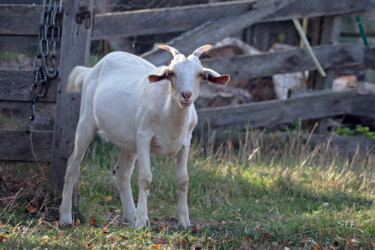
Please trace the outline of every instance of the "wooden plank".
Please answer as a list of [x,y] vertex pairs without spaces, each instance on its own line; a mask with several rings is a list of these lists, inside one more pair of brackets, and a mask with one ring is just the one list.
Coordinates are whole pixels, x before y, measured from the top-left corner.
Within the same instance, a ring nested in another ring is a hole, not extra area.
[[202,109],[198,111],[198,121],[199,125],[205,125],[208,119],[211,127],[232,125],[238,123],[244,123],[249,122],[251,127],[264,127],[284,123],[297,121],[298,119],[304,120],[340,115],[349,113],[356,94],[350,90],[346,92],[330,92],[311,94],[310,96],[298,97],[285,100],[280,100],[261,102],[228,107],[223,107],[207,109]]
[[[95,26],[93,34],[93,39],[100,39],[118,36],[134,36],[166,33],[189,30],[202,24],[208,21],[230,16],[237,16],[251,9],[255,1],[232,1],[230,2],[205,4],[180,7],[151,9],[139,11],[130,11],[96,15]],[[356,0],[313,0],[299,0],[283,11],[279,11],[270,16],[264,18],[259,22],[268,22],[285,20],[289,20],[295,18],[312,17],[330,15],[337,15],[357,12],[366,10],[366,3]]]
[[357,95],[353,104],[353,105],[352,109],[350,113],[351,115],[366,116],[375,116],[375,95]]
[[3,160],[29,161],[48,162],[51,160],[52,145],[52,141],[53,131],[40,131],[18,130],[0,130],[0,138],[2,138],[0,141],[0,159]]
[[38,5],[9,4],[0,5],[0,34],[17,35],[38,35],[39,30],[40,15],[42,11],[42,6]]
[[[298,48],[280,52],[272,52],[259,55],[247,56],[227,57],[203,60],[202,64],[219,72],[229,74],[233,80],[254,78],[259,77],[269,76],[274,74],[278,74],[294,72],[300,72],[306,70],[312,70],[317,69],[305,49]],[[350,44],[340,44],[338,45],[330,45],[313,47],[313,50],[317,57],[323,68],[327,69],[341,67],[363,66],[364,56],[364,48],[362,45]]]
[[355,136],[357,137],[351,136],[339,136],[335,135],[331,136],[314,134],[313,136],[307,135],[302,136],[307,141],[309,137],[309,142],[313,144],[329,143],[329,148],[336,150],[340,153],[344,155],[353,157],[357,152],[357,146],[358,148],[358,153],[366,155],[373,154],[375,153],[375,139],[361,137]]
[[31,103],[29,102],[0,101],[0,129],[15,129],[20,130],[24,129],[43,130],[53,130],[54,126],[55,104],[51,103],[36,103],[35,108],[35,117],[34,121],[30,121],[29,117],[30,115]]
[[67,80],[70,73],[73,68],[78,65],[87,65],[89,56],[91,37],[92,32],[93,18],[90,19],[90,29],[85,29],[85,22],[79,25],[76,21],[75,16],[79,11],[80,7],[86,6],[92,15],[94,7],[93,0],[82,0],[80,1],[66,1],[64,7],[61,44],[60,63],[60,72],[59,79],[56,102],[56,117],[54,129],[53,149],[51,169],[51,184],[58,190],[63,190],[64,179],[67,161],[71,154],[74,146],[74,142],[75,132],[79,116],[80,98],[80,94],[67,94],[65,91],[67,84]]
[[[30,101],[30,87],[34,80],[34,71],[6,71],[0,70],[0,100],[17,101]],[[45,97],[39,99],[39,102],[56,102],[57,80],[53,80],[48,83],[49,86],[47,94]]]
[[[368,138],[356,136],[322,135],[318,134],[301,134],[299,139],[304,144],[308,143],[312,146],[323,145],[326,149],[329,141],[329,145],[328,149],[341,154],[347,157],[353,157],[356,152],[358,146],[358,153],[366,155],[375,153],[375,139]],[[274,145],[276,141],[286,141],[292,138],[297,137],[297,133],[283,132],[278,131],[275,132],[264,134],[261,137],[263,145]],[[228,133],[228,130],[216,130],[215,139],[219,139],[219,142],[226,142],[229,140],[235,144],[240,142],[246,137],[246,133],[241,132],[239,133]],[[195,132],[195,136],[202,136],[196,132],[200,132],[197,129]],[[202,142],[208,144],[208,139]]]
[[252,8],[255,1],[238,1],[219,3],[178,7],[152,9],[137,11],[131,11],[103,14],[97,14],[95,17],[95,25],[93,33],[93,39],[100,39],[119,36],[133,36],[168,33],[172,32],[185,31],[193,28],[207,21],[212,20],[219,19],[227,15],[238,15]]
[[365,48],[364,57],[364,68],[367,69],[375,69],[375,48]]
[[317,0],[312,1],[310,0],[299,0],[285,9],[279,11],[270,16],[263,19],[262,22],[277,21],[286,20],[295,18],[314,17],[328,16],[335,15],[340,15],[353,13],[370,11],[368,4],[369,0],[358,1],[358,0]]
[[0,0],[0,4],[34,4],[41,5],[43,4],[43,0]]
[[[194,29],[184,33],[168,42],[167,44],[178,49],[183,54],[192,53],[197,48],[205,44],[215,43],[224,38],[236,33],[253,24],[260,21],[265,17],[274,13],[279,10],[288,6],[297,0],[262,0],[255,4],[252,10],[237,16],[233,16],[220,19],[219,20],[209,21]],[[157,65],[166,64],[170,59],[170,54],[156,48],[155,49],[143,55],[144,58]]]
[[38,37],[34,35],[35,36],[26,36],[6,35],[0,35],[0,51],[6,51],[8,52],[23,53],[28,55],[32,54],[30,55],[36,54],[38,42]]
[[[225,3],[216,3],[195,5],[179,7],[151,9],[138,11],[130,11],[107,14],[99,14],[95,16],[95,29],[93,35],[93,39],[100,39],[118,36],[134,36],[175,32],[188,30],[210,20],[218,19],[224,16],[236,16],[252,8],[254,4],[254,0],[236,1]],[[296,18],[346,14],[358,12],[368,12],[374,9],[373,5],[367,6],[366,2],[355,0],[299,0],[287,9],[275,13],[271,16],[265,18],[260,22],[267,22],[285,20]],[[0,34],[27,35],[38,35],[39,19],[42,8],[40,5],[33,5],[1,4],[0,7]]]

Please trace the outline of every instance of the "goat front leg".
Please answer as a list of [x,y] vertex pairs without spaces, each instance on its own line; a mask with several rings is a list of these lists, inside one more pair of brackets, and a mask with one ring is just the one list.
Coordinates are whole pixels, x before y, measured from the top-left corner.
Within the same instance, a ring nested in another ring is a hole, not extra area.
[[178,221],[179,225],[181,225],[185,228],[189,227],[190,225],[188,206],[187,202],[188,182],[187,164],[188,160],[189,149],[190,145],[184,145],[180,150],[177,155],[177,163],[178,167],[177,171],[176,176],[178,187],[178,212],[177,210]]
[[152,179],[152,175],[150,167],[150,146],[151,138],[149,138],[138,135],[137,142],[137,149],[139,172],[139,179],[138,177],[139,189],[138,204],[137,209],[134,216],[134,228],[141,228],[145,226],[149,226],[148,212],[147,205],[147,196],[149,195],[149,191]]
[[130,181],[133,169],[134,163],[136,159],[136,154],[129,152],[125,150],[122,150],[114,171],[113,171],[115,179],[116,184],[119,191],[122,205],[124,213],[125,220],[133,225],[134,223],[134,219],[135,207],[133,198],[132,194],[131,185]]

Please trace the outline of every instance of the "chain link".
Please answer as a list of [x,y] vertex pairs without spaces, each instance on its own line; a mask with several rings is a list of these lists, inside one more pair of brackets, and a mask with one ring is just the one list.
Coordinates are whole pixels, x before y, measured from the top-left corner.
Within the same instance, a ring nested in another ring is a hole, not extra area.
[[44,0],[42,13],[40,19],[37,54],[34,59],[33,67],[34,75],[35,73],[34,81],[31,85],[30,90],[31,107],[30,114],[30,120],[33,121],[35,117],[35,105],[38,99],[46,96],[48,89],[48,81],[57,77],[59,72],[57,65],[56,47],[61,37],[61,25],[59,17],[62,12],[62,0]]

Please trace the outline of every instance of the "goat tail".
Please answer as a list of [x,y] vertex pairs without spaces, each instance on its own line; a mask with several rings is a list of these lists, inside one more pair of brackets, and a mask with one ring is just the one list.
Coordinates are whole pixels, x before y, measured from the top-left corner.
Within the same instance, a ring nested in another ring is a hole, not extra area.
[[80,66],[76,66],[72,71],[69,76],[68,79],[68,84],[66,90],[68,93],[77,92],[81,92],[84,79],[85,73],[91,70],[91,68]]

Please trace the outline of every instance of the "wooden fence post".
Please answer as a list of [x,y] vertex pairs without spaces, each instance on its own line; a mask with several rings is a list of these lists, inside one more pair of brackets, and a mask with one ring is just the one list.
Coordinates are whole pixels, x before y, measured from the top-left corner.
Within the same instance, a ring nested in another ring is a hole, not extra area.
[[[67,94],[65,91],[67,84],[67,80],[70,73],[73,68],[78,65],[87,65],[89,56],[91,38],[93,21],[93,11],[94,7],[93,0],[64,0],[64,8],[62,30],[60,61],[60,71],[56,102],[56,114],[54,126],[54,132],[52,150],[52,156],[50,180],[51,184],[56,190],[61,191],[63,187],[67,161],[73,149],[76,127],[79,115],[80,103],[80,94]],[[82,11],[90,11],[91,18],[87,19],[83,19],[81,24],[76,22],[76,15]]]
[[[335,44],[339,42],[340,31],[341,25],[341,16],[327,16],[329,17],[324,17],[324,19],[322,27],[320,44],[323,45],[331,44]],[[326,70],[326,77],[321,77],[318,73],[316,77],[315,89],[319,90],[326,89],[332,89],[334,77],[334,69]],[[323,119],[319,120],[319,125],[318,129],[319,133],[324,134],[328,132],[328,117]]]

